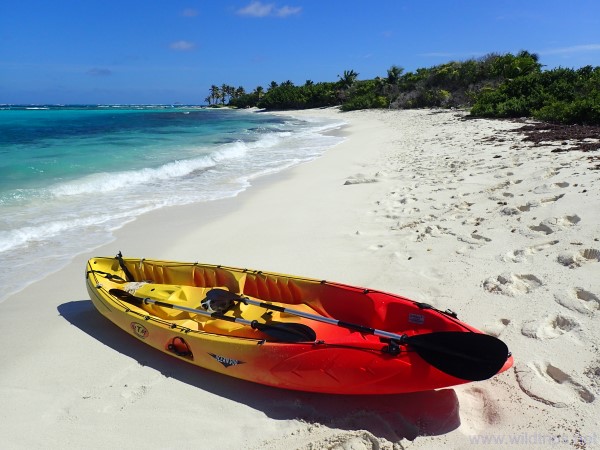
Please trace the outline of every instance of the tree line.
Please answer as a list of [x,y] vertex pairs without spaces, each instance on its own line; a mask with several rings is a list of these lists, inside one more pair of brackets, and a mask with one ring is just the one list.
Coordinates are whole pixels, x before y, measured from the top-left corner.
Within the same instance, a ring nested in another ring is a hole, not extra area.
[[347,70],[334,82],[315,82],[308,80],[302,85],[295,85],[289,80],[279,84],[274,81],[265,89],[259,86],[248,94],[244,89],[223,85],[219,87],[213,85],[206,100],[211,105],[227,105],[240,108],[255,107],[273,110],[300,109],[333,106],[340,106],[343,111],[377,108],[390,108],[401,109],[435,107],[446,108],[468,108],[472,116],[509,118],[530,117],[550,122],[569,124],[600,124],[600,67],[585,66],[579,69],[559,68],[544,71],[537,55],[524,50],[516,54],[490,54],[481,58],[456,61],[408,72],[399,66],[392,66],[385,76],[364,80],[358,80],[359,74],[352,70]]

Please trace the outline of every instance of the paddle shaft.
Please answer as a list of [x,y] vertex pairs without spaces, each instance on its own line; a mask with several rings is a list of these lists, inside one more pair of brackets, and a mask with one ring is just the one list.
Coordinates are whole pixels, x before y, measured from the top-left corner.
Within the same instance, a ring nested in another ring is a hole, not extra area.
[[173,304],[147,298],[143,298],[143,303],[150,303],[162,307],[189,312],[200,315],[217,319],[245,325],[256,328],[257,321],[250,321],[245,319],[232,317],[228,316],[215,312],[211,313],[206,311],[201,310]]
[[245,319],[227,316],[218,312],[212,312],[177,305],[145,297],[138,297],[126,291],[118,289],[111,289],[109,293],[123,300],[146,304],[154,304],[161,307],[184,311],[216,319],[245,325],[269,335],[277,340],[292,342],[310,342],[316,340],[316,334],[311,328],[305,325],[296,323],[281,323],[277,322],[265,323],[261,323],[256,320],[249,321]]
[[253,300],[246,297],[240,296],[240,301],[266,309],[285,313],[325,323],[350,329],[364,333],[370,334],[389,339],[397,340],[402,343],[407,339],[407,335],[401,335],[361,325],[351,323],[318,315],[311,314],[296,310]]

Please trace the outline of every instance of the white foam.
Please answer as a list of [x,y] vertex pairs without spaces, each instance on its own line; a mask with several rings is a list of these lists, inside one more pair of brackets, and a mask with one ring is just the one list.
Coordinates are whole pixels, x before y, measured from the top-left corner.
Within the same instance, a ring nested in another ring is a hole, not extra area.
[[[0,252],[3,260],[11,261],[12,272],[0,276],[0,283],[6,288],[0,298],[17,290],[39,274],[29,265],[31,260],[45,259],[48,264],[60,264],[63,259],[94,248],[110,239],[113,231],[146,212],[168,206],[181,205],[235,196],[249,187],[254,178],[274,173],[319,156],[325,149],[338,143],[343,139],[319,134],[324,130],[331,128],[331,124],[296,122],[279,127],[271,124],[261,130],[252,130],[242,133],[248,137],[210,148],[204,147],[182,149],[181,154],[198,156],[166,163],[157,167],[111,173],[98,173],[45,188],[20,192],[18,196],[10,194],[3,208],[9,214],[0,218]],[[25,267],[27,278],[20,277]]]

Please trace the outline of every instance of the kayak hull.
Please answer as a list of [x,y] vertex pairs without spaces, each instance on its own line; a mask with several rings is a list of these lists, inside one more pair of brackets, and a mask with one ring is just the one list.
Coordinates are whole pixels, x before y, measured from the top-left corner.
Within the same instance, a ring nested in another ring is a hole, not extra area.
[[[99,312],[127,333],[156,349],[200,367],[229,376],[279,388],[333,394],[394,394],[431,390],[469,382],[448,374],[431,365],[409,346],[391,347],[389,341],[370,334],[281,312],[270,312],[255,306],[240,304],[225,313],[235,319],[281,324],[303,323],[316,331],[316,340],[309,342],[285,342],[274,340],[267,334],[250,326],[152,304],[137,304],[114,295],[115,290],[126,290],[137,298],[149,298],[159,302],[201,310],[201,302],[211,289],[217,288],[296,310],[409,336],[443,331],[481,333],[476,329],[458,320],[454,315],[393,294],[318,280],[266,272],[203,264],[129,258],[124,259],[99,257],[87,261],[86,284],[91,300]],[[510,355],[499,373],[513,365]]]

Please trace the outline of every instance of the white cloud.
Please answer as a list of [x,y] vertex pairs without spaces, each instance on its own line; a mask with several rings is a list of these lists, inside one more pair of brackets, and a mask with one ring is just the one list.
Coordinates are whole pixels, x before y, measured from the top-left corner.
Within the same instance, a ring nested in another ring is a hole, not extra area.
[[579,53],[600,51],[600,44],[588,44],[586,45],[580,45],[550,49],[543,51],[537,52],[541,55],[567,55],[575,53]]
[[263,3],[260,1],[253,1],[245,7],[237,10],[237,14],[252,17],[259,17],[259,18],[271,16],[282,17],[286,17],[298,14],[302,11],[302,7],[295,7],[286,5],[278,8],[274,3]]
[[170,48],[173,50],[180,51],[189,51],[195,48],[195,44],[191,42],[183,40],[179,40],[181,41],[177,41],[170,44]]
[[299,7],[283,6],[284,7],[275,10],[275,14],[280,17],[286,17],[292,15],[299,14],[303,8]]
[[259,1],[253,1],[247,6],[237,11],[238,15],[243,15],[255,17],[264,17],[270,15],[273,9],[274,5],[272,4],[264,4]]

